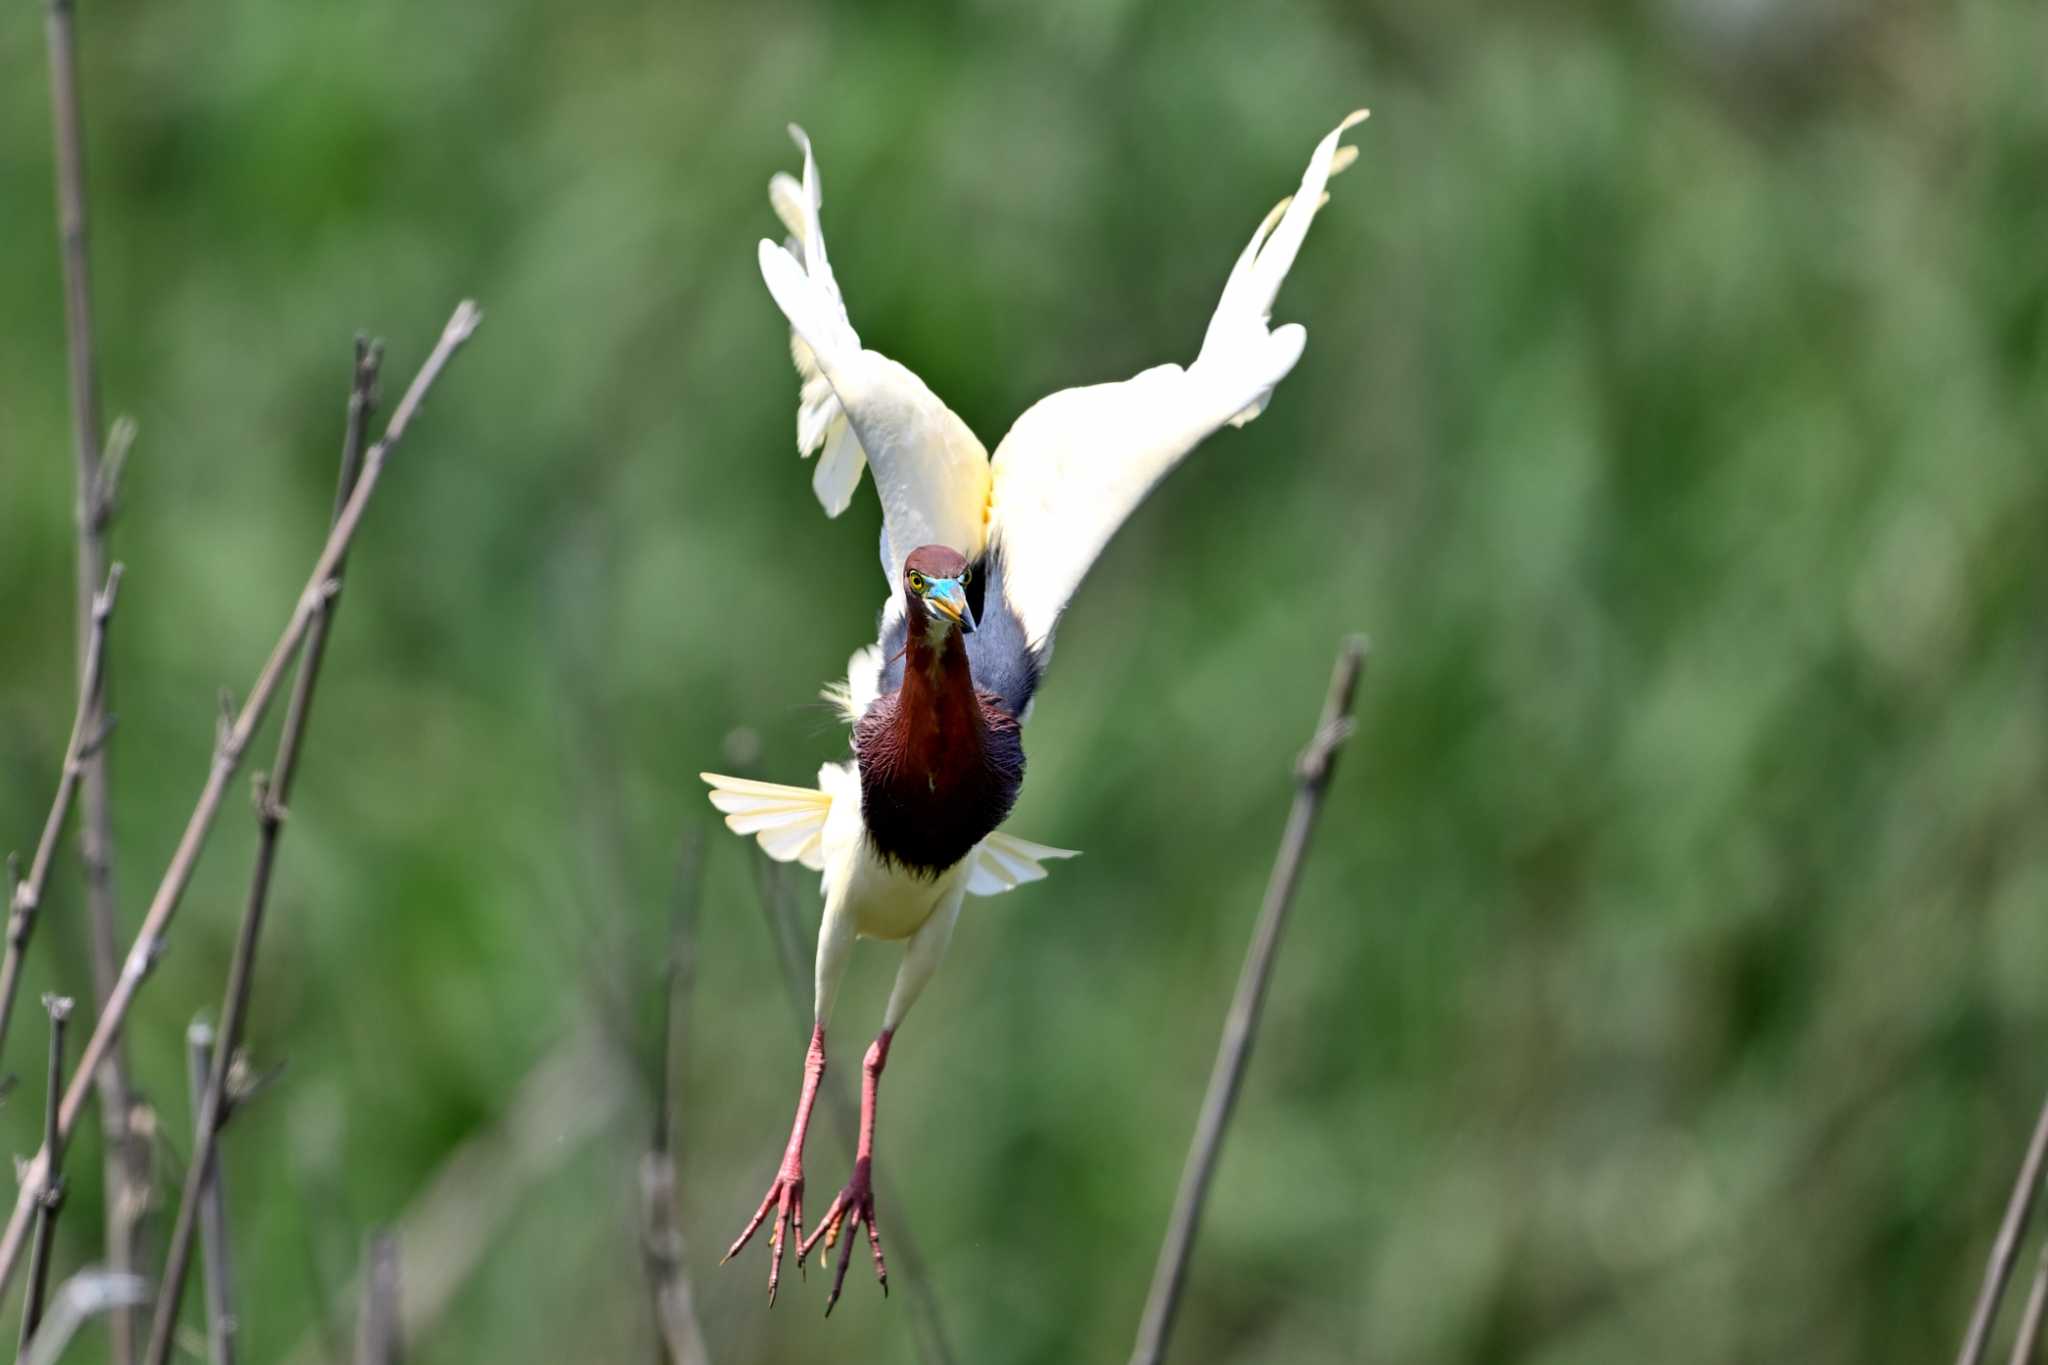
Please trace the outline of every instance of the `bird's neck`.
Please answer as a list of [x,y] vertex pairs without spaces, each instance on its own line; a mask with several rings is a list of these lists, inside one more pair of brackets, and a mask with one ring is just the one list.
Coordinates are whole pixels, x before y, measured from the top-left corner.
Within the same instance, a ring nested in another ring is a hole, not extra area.
[[897,691],[879,699],[855,727],[855,746],[861,779],[863,821],[872,846],[887,859],[930,876],[955,865],[1007,816],[1021,784],[1025,761],[1015,719],[986,706],[976,688],[963,641],[957,632],[934,633],[914,611],[907,625],[903,679]]
[[902,687],[896,717],[906,756],[928,773],[979,758],[982,714],[963,637],[958,630],[934,630],[922,613],[913,613],[908,623]]

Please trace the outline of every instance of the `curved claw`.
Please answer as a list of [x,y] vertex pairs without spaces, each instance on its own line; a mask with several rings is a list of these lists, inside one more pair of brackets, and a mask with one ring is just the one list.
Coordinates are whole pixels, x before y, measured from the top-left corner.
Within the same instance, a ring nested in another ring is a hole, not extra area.
[[804,1259],[809,1247],[804,1235],[802,1207],[804,1180],[800,1167],[793,1171],[787,1168],[779,1172],[753,1216],[721,1260],[721,1264],[729,1261],[742,1250],[772,1211],[774,1216],[769,1238],[771,1261],[768,1280],[768,1302],[772,1306],[777,1295],[783,1250],[793,1224],[799,1272],[804,1273]]
[[888,1291],[887,1269],[878,1233],[868,1158],[857,1160],[848,1184],[835,1198],[825,1218],[802,1245],[799,1256],[807,1255],[817,1240],[823,1238],[827,1259],[843,1235],[845,1245],[841,1250],[825,1312],[828,1317],[840,1297],[858,1231],[865,1230],[871,1249],[877,1279],[886,1298]]

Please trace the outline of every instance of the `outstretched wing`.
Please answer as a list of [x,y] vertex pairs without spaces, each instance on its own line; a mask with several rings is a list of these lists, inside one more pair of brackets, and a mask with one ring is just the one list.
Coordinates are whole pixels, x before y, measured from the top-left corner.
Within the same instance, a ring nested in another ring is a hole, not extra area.
[[1021,885],[1043,879],[1047,874],[1045,861],[1079,856],[1079,852],[1039,844],[997,831],[988,836],[972,853],[967,890],[968,894],[983,896],[997,895]]
[[803,384],[798,423],[799,451],[823,450],[813,486],[828,515],[836,516],[848,506],[864,465],[872,468],[884,515],[884,561],[893,590],[903,556],[924,543],[947,544],[974,560],[985,547],[990,478],[987,452],[964,423],[904,366],[860,345],[830,268],[819,218],[822,196],[814,154],[802,128],[789,128],[805,159],[801,184],[780,173],[770,183],[771,202],[791,233],[787,246],[763,240],[757,251],[764,281],[793,329],[792,352]]
[[1319,143],[1296,193],[1268,214],[1234,265],[1195,361],[1185,369],[1173,363],[1152,368],[1124,382],[1076,388],[1054,394],[1025,411],[998,447],[992,462],[990,541],[1003,564],[1007,600],[1020,619],[1029,645],[1041,650],[1048,644],[1060,613],[1112,535],[1160,479],[1205,437],[1227,423],[1238,426],[1256,417],[1302,353],[1306,331],[1298,324],[1270,327],[1272,305],[1320,205],[1328,179],[1355,160],[1356,148],[1339,145],[1342,134],[1367,115],[1358,110]]
[[[820,455],[813,476],[813,489],[828,516],[837,517],[848,508],[866,465],[866,457],[838,399],[818,367],[814,352],[798,333],[791,332],[791,352],[801,383],[797,430],[798,449],[802,456]],[[805,185],[780,171],[770,179],[770,203],[790,234],[783,248],[806,265],[821,289],[837,300],[840,296],[826,257],[818,219],[822,191],[814,167],[807,162]]]

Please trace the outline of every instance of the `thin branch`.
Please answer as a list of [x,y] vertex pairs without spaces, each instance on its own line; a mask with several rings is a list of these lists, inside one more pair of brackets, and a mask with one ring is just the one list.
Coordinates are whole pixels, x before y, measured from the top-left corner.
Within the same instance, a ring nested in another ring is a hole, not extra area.
[[387,1230],[376,1230],[367,1238],[361,1282],[362,1288],[355,1365],[400,1365],[402,1357],[398,1246],[395,1238]]
[[[207,1336],[211,1365],[234,1365],[238,1325],[234,1305],[233,1281],[225,1193],[217,1152],[202,1173],[203,1184],[199,1192],[201,1237],[204,1263]],[[195,1119],[195,1149],[199,1144],[202,1129],[198,1128],[217,1050],[214,1031],[203,1019],[195,1018],[187,1030],[189,1092]]]
[[[132,1084],[125,1055],[118,1046],[109,1052],[98,1077],[102,1114],[109,1274],[130,1274],[143,1257],[141,1225],[150,1208],[153,1158],[149,1136],[137,1130],[137,1114],[147,1103]],[[115,886],[110,788],[103,749],[115,723],[107,704],[108,686],[103,672],[95,708],[94,737],[86,752],[80,855],[86,871],[88,917],[95,1004],[103,1007],[117,978],[120,933]],[[114,421],[83,505],[90,517],[80,521],[81,538],[96,543],[90,557],[81,550],[81,576],[87,559],[95,566],[106,562],[104,539],[117,507],[121,478],[138,429],[133,419],[125,416]],[[120,1365],[133,1360],[133,1314],[126,1304],[114,1306],[111,1357]]]
[[641,1165],[642,1247],[656,1326],[666,1360],[672,1365],[708,1365],[709,1356],[695,1312],[692,1286],[685,1269],[685,1246],[677,1207],[675,1163],[673,1145],[674,1039],[679,1017],[687,1028],[688,997],[694,982],[695,928],[701,888],[704,843],[701,829],[693,829],[686,837],[678,868],[676,903],[669,956],[663,974],[652,1136]]
[[[185,891],[218,811],[226,788],[311,623],[326,598],[328,585],[347,551],[377,485],[389,452],[399,443],[425,395],[456,350],[476,328],[481,318],[474,304],[465,300],[457,309],[393,415],[383,438],[367,453],[356,487],[296,603],[292,616],[251,689],[230,732],[217,747],[208,776],[173,857],[153,897],[115,989],[98,1018],[59,1112],[60,1132],[68,1135],[77,1121],[93,1072],[119,1033],[135,995],[160,950],[163,937]],[[24,1194],[18,1200],[0,1242],[0,1291],[5,1289],[16,1267],[32,1201]],[[24,1190],[39,1177],[44,1158],[40,1152],[31,1166]]]
[[48,1171],[35,1192],[37,1211],[34,1241],[31,1253],[29,1279],[21,1326],[20,1349],[25,1351],[42,1319],[54,1241],[56,1221],[64,1199],[63,1157],[64,1146],[57,1122],[57,1109],[63,1081],[65,1025],[72,1007],[71,999],[46,994],[43,1001],[50,1022],[50,1046],[46,1097],[44,1143],[51,1156]]
[[2009,1360],[2009,1365],[2032,1365],[2037,1358],[2037,1350],[2043,1323],[2044,1311],[2048,1311],[2048,1244],[2043,1244],[2039,1259]]
[[2044,1101],[1994,1244],[1984,1278],[1956,1365],[1979,1365],[1987,1347],[2001,1300],[2023,1239],[2048,1158],[2048,1101]]
[[1296,768],[1296,791],[1285,832],[1226,1021],[1212,1073],[1142,1317],[1131,1365],[1159,1365],[1172,1329],[1202,1211],[1255,1036],[1279,943],[1338,752],[1353,730],[1352,708],[1366,657],[1366,642],[1355,636],[1341,645],[1320,721]]
[[[46,25],[59,241],[64,291],[76,498],[76,593],[81,679],[84,675],[96,595],[109,570],[106,538],[133,423],[119,424],[103,455],[89,240],[83,116],[72,0],[47,0]],[[102,1113],[109,1269],[119,1275],[135,1270],[139,1224],[149,1202],[150,1161],[146,1143],[138,1144],[130,1130],[134,1098],[123,1052],[117,1045],[108,1050],[97,1076]],[[84,865],[95,1004],[103,1011],[116,987],[120,936],[115,885],[110,781],[104,749],[95,748],[85,759],[82,776],[80,854]],[[133,1360],[133,1319],[129,1308],[117,1307],[112,1322],[112,1359],[119,1365]],[[97,688],[87,730],[105,732],[104,685]]]
[[0,1054],[4,1054],[5,1041],[18,992],[25,951],[33,929],[58,842],[86,763],[86,755],[104,737],[94,728],[103,681],[107,634],[123,570],[117,563],[109,571],[104,588],[95,594],[88,635],[84,669],[71,733],[67,744],[56,794],[45,822],[27,877],[12,888],[4,959],[0,959]]
[[[927,1365],[952,1365],[953,1358],[940,1307],[903,1205],[892,1196],[878,1160],[871,1164],[871,1180],[878,1204],[892,1208],[892,1252],[903,1268],[912,1307],[912,1336],[919,1359]],[[809,984],[803,959],[815,953],[815,945],[803,928],[787,876],[763,854],[756,854],[757,888],[770,935],[775,940],[783,978],[803,1035],[808,1036],[812,1023],[807,994]],[[837,1071],[828,1070],[819,1088],[845,1151],[851,1156],[856,1145],[858,1116],[854,1097],[844,1086]]]
[[39,1331],[20,1356],[20,1365],[56,1365],[80,1328],[94,1316],[148,1303],[148,1287],[140,1276],[92,1269],[79,1271],[64,1282],[53,1297]]
[[[212,1052],[210,1072],[197,1099],[194,1148],[169,1245],[145,1359],[151,1365],[166,1365],[189,1269],[195,1230],[216,1158],[219,1134],[229,1115],[225,1101],[228,1071],[241,1043],[253,985],[255,962],[289,801],[346,566],[346,545],[334,560],[307,627],[271,773],[256,782],[259,841],[248,894],[230,968],[221,1017],[219,1045]],[[338,526],[362,469],[362,444],[379,370],[381,349],[357,338],[333,520]]]

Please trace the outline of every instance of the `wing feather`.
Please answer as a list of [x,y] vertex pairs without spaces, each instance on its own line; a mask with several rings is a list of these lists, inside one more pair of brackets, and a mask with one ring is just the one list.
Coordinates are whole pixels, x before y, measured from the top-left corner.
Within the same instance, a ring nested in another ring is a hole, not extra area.
[[1270,328],[1271,308],[1319,207],[1329,178],[1353,161],[1356,150],[1339,145],[1344,132],[1366,116],[1361,110],[1348,117],[1318,144],[1296,193],[1268,213],[1235,263],[1222,291],[1198,356],[1191,366],[1161,365],[1120,383],[1073,388],[1051,395],[1026,411],[999,445],[992,460],[990,538],[1004,564],[1006,594],[1033,648],[1047,648],[1060,614],[1104,546],[1156,483],[1202,440],[1226,423],[1241,425],[1257,416],[1302,352],[1306,332],[1296,323]]
[[821,691],[821,697],[835,709],[848,724],[855,724],[880,695],[884,661],[880,644],[870,644],[856,650],[850,658],[845,680],[828,683]]
[[803,385],[797,424],[800,452],[821,452],[812,487],[828,515],[837,516],[850,504],[863,468],[872,468],[883,509],[885,539],[894,548],[886,567],[892,590],[900,573],[900,556],[922,544],[940,542],[976,559],[985,547],[990,481],[987,452],[963,422],[907,368],[860,345],[829,263],[819,217],[822,197],[815,156],[806,133],[792,124],[790,134],[805,155],[802,182],[780,173],[770,181],[770,202],[791,234],[785,246],[762,240],[757,253],[764,282],[793,329],[792,352]]

